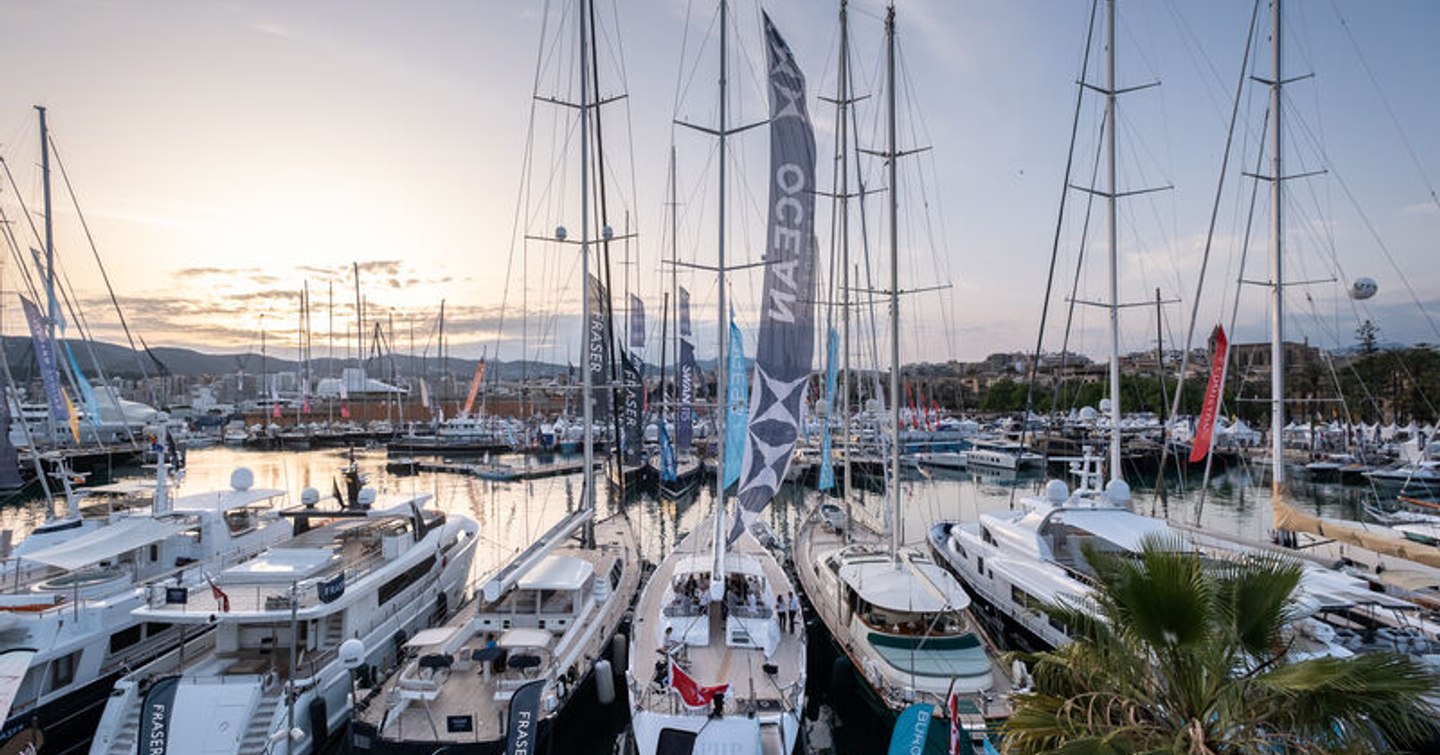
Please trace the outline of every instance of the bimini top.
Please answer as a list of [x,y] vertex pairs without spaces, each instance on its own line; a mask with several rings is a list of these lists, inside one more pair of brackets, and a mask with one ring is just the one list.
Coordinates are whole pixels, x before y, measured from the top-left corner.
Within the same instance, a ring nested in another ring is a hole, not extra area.
[[180,520],[155,518],[148,516],[135,516],[123,518],[59,544],[24,555],[22,559],[70,570],[108,560],[153,543],[158,543],[195,525]]
[[523,575],[517,582],[518,588],[528,590],[580,590],[594,571],[592,562],[580,558],[561,556],[552,554],[547,556]]
[[[761,564],[753,557],[743,553],[728,551],[725,555],[725,570],[727,574],[740,574],[752,576],[763,577],[764,573]],[[681,575],[693,573],[708,573],[713,565],[713,558],[709,553],[703,554],[689,554],[679,558],[673,571],[677,575]]]
[[839,578],[857,592],[864,601],[878,608],[915,613],[932,613],[967,609],[970,603],[969,597],[955,579],[941,567],[929,561],[912,561],[903,557],[898,561],[869,559],[853,562],[842,562],[839,571]]

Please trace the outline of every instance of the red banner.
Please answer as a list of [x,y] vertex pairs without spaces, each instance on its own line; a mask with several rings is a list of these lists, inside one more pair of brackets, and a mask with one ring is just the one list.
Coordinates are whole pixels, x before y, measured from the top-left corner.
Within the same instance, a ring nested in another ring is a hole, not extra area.
[[462,413],[465,416],[470,416],[474,405],[475,400],[482,383],[486,367],[486,363],[482,359],[478,364],[470,385],[468,395]]
[[1222,326],[1217,326],[1215,332],[1215,343],[1213,359],[1202,412],[1196,428],[1195,435],[1189,459],[1190,463],[1197,463],[1205,459],[1211,448],[1213,432],[1220,403],[1222,398],[1227,362],[1228,343]]

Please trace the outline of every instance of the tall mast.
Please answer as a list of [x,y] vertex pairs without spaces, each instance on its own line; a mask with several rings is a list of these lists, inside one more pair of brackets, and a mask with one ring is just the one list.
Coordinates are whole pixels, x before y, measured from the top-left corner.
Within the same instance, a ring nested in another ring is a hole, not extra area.
[[[586,4],[584,0],[579,0],[580,9],[579,16],[581,101],[580,108],[581,180],[581,241],[582,263],[582,305],[585,315],[587,340],[590,332],[589,319],[591,315],[589,190],[589,116],[590,98],[588,68],[589,63]],[[593,508],[594,492],[594,463],[592,387],[592,375],[588,365],[582,371],[582,398],[584,427],[583,438],[584,471],[582,497],[582,508]]]
[[717,466],[713,544],[713,558],[710,590],[712,600],[722,600],[724,595],[725,517],[725,445],[727,417],[729,407],[728,386],[728,342],[725,223],[727,144],[727,82],[728,0],[720,0],[720,42],[718,152],[718,259],[717,264],[719,287],[717,321],[717,345],[718,351],[716,392]]
[[[55,340],[55,328],[57,320],[56,299],[54,292],[54,268],[53,259],[54,253],[48,131],[45,106],[35,105],[39,118],[39,133],[41,145],[42,187],[43,194],[46,267],[45,271],[47,306],[46,328],[48,340],[53,344]],[[56,442],[57,427],[54,417],[47,413],[48,436],[52,444]],[[54,369],[52,348],[52,364],[45,367],[49,369]]]
[[1119,305],[1117,222],[1117,175],[1116,136],[1117,132],[1116,111],[1117,89],[1115,74],[1115,49],[1116,45],[1114,0],[1107,0],[1107,30],[1108,38],[1107,53],[1106,126],[1108,190],[1107,199],[1107,214],[1109,257],[1109,318],[1111,349],[1109,371],[1110,393],[1110,480],[1122,479],[1121,463],[1119,333]]
[[1270,131],[1271,173],[1271,423],[1272,495],[1280,495],[1285,488],[1284,467],[1282,453],[1282,434],[1285,423],[1283,278],[1282,169],[1281,114],[1282,101],[1281,0],[1272,0],[1272,79],[1270,86],[1271,127]]
[[[851,326],[848,230],[848,199],[849,107],[850,101],[848,23],[848,0],[840,0],[840,42],[838,88],[839,123],[838,127],[840,162],[839,200],[841,213],[840,230],[841,247],[842,365],[840,380],[843,450],[843,487],[846,504],[846,522],[851,521],[850,493],[852,489],[851,464],[851,417],[849,394]],[[843,532],[848,541],[850,530],[847,526]]]
[[899,155],[896,142],[895,45],[895,14],[893,4],[888,7],[885,22],[887,78],[887,151],[888,155],[889,211],[891,338],[891,353],[892,365],[889,390],[890,397],[892,441],[890,465],[890,484],[887,491],[892,515],[890,534],[892,554],[898,553],[902,538],[903,521],[899,498],[900,452],[900,422],[899,375],[900,369],[899,324],[898,235],[898,204],[897,163]]

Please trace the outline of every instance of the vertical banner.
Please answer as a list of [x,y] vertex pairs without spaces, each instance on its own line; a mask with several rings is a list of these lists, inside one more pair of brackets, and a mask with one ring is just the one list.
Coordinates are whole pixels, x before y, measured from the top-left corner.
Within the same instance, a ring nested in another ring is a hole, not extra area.
[[608,422],[611,406],[609,383],[609,359],[605,300],[607,296],[606,288],[595,276],[589,278],[590,294],[590,310],[587,314],[585,368],[589,371],[592,385],[591,398],[593,420],[602,425]]
[[659,423],[659,434],[658,439],[660,466],[660,482],[675,482],[677,478],[677,463],[675,450],[671,442],[670,436],[663,419]]
[[745,451],[747,396],[747,385],[742,333],[733,321],[733,313],[729,326],[730,332],[726,387],[725,417],[726,431],[724,440],[725,450],[724,486],[728,487],[740,479],[742,467],[741,459]]
[[819,475],[818,489],[824,491],[832,489],[836,485],[832,459],[832,440],[830,427],[831,417],[841,406],[836,400],[838,369],[837,361],[839,341],[839,334],[834,328],[830,328],[827,337],[827,364],[825,390],[825,399],[829,409],[822,419],[821,440],[821,465]]
[[623,388],[621,392],[622,403],[621,412],[621,459],[628,464],[635,464],[641,460],[643,445],[643,408],[644,388],[643,365],[635,356],[622,350],[621,361]]
[[769,216],[761,310],[746,447],[742,465],[736,517],[730,535],[732,540],[753,522],[774,496],[785,476],[798,433],[803,392],[810,375],[813,352],[814,269],[815,139],[806,107],[805,80],[788,47],[767,15],[764,20],[769,88],[770,144]]
[[142,745],[142,750],[148,755],[164,755],[168,750],[168,731],[180,676],[170,676],[154,682],[145,694],[140,719],[139,741]]
[[1219,405],[1223,397],[1224,384],[1228,362],[1227,358],[1228,342],[1222,326],[1217,325],[1214,335],[1214,354],[1202,412],[1195,433],[1189,458],[1189,463],[1197,463],[1205,459],[1213,446],[1213,432],[1216,422]]
[[682,286],[679,289],[679,337],[690,339],[693,335],[691,327],[690,308],[690,295],[687,289]]
[[43,317],[34,303],[21,296],[22,306],[32,338],[36,359],[39,366],[48,404],[52,419],[58,423],[68,422],[68,413],[56,366],[53,344],[47,336],[45,322]]
[[630,348],[636,350],[645,348],[646,327],[644,305],[640,298],[632,294],[630,298],[630,312],[629,316],[630,332]]
[[547,681],[543,679],[537,679],[518,688],[511,697],[509,708],[505,751],[507,755],[536,755],[538,740],[539,708],[543,690]]
[[688,453],[693,441],[695,381],[697,373],[694,345],[690,338],[686,337],[680,340],[680,359],[677,373],[679,377],[678,384],[678,410],[676,416],[676,445],[678,453]]
[[486,369],[486,363],[483,358],[478,363],[468,390],[467,398],[462,411],[462,415],[467,417],[472,416],[472,412],[475,400],[481,387]]

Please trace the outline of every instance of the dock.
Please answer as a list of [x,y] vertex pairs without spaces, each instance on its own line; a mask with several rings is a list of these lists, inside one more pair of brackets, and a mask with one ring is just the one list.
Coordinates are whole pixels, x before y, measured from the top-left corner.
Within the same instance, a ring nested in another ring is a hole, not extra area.
[[[392,459],[387,462],[387,469],[393,473],[439,472],[443,473],[474,476],[493,481],[522,481],[582,473],[585,467],[582,460],[566,460],[540,464],[528,464],[520,466],[496,462],[474,463],[461,463],[430,459],[405,458],[401,459]],[[597,459],[594,463],[596,469],[603,467],[603,461]]]

